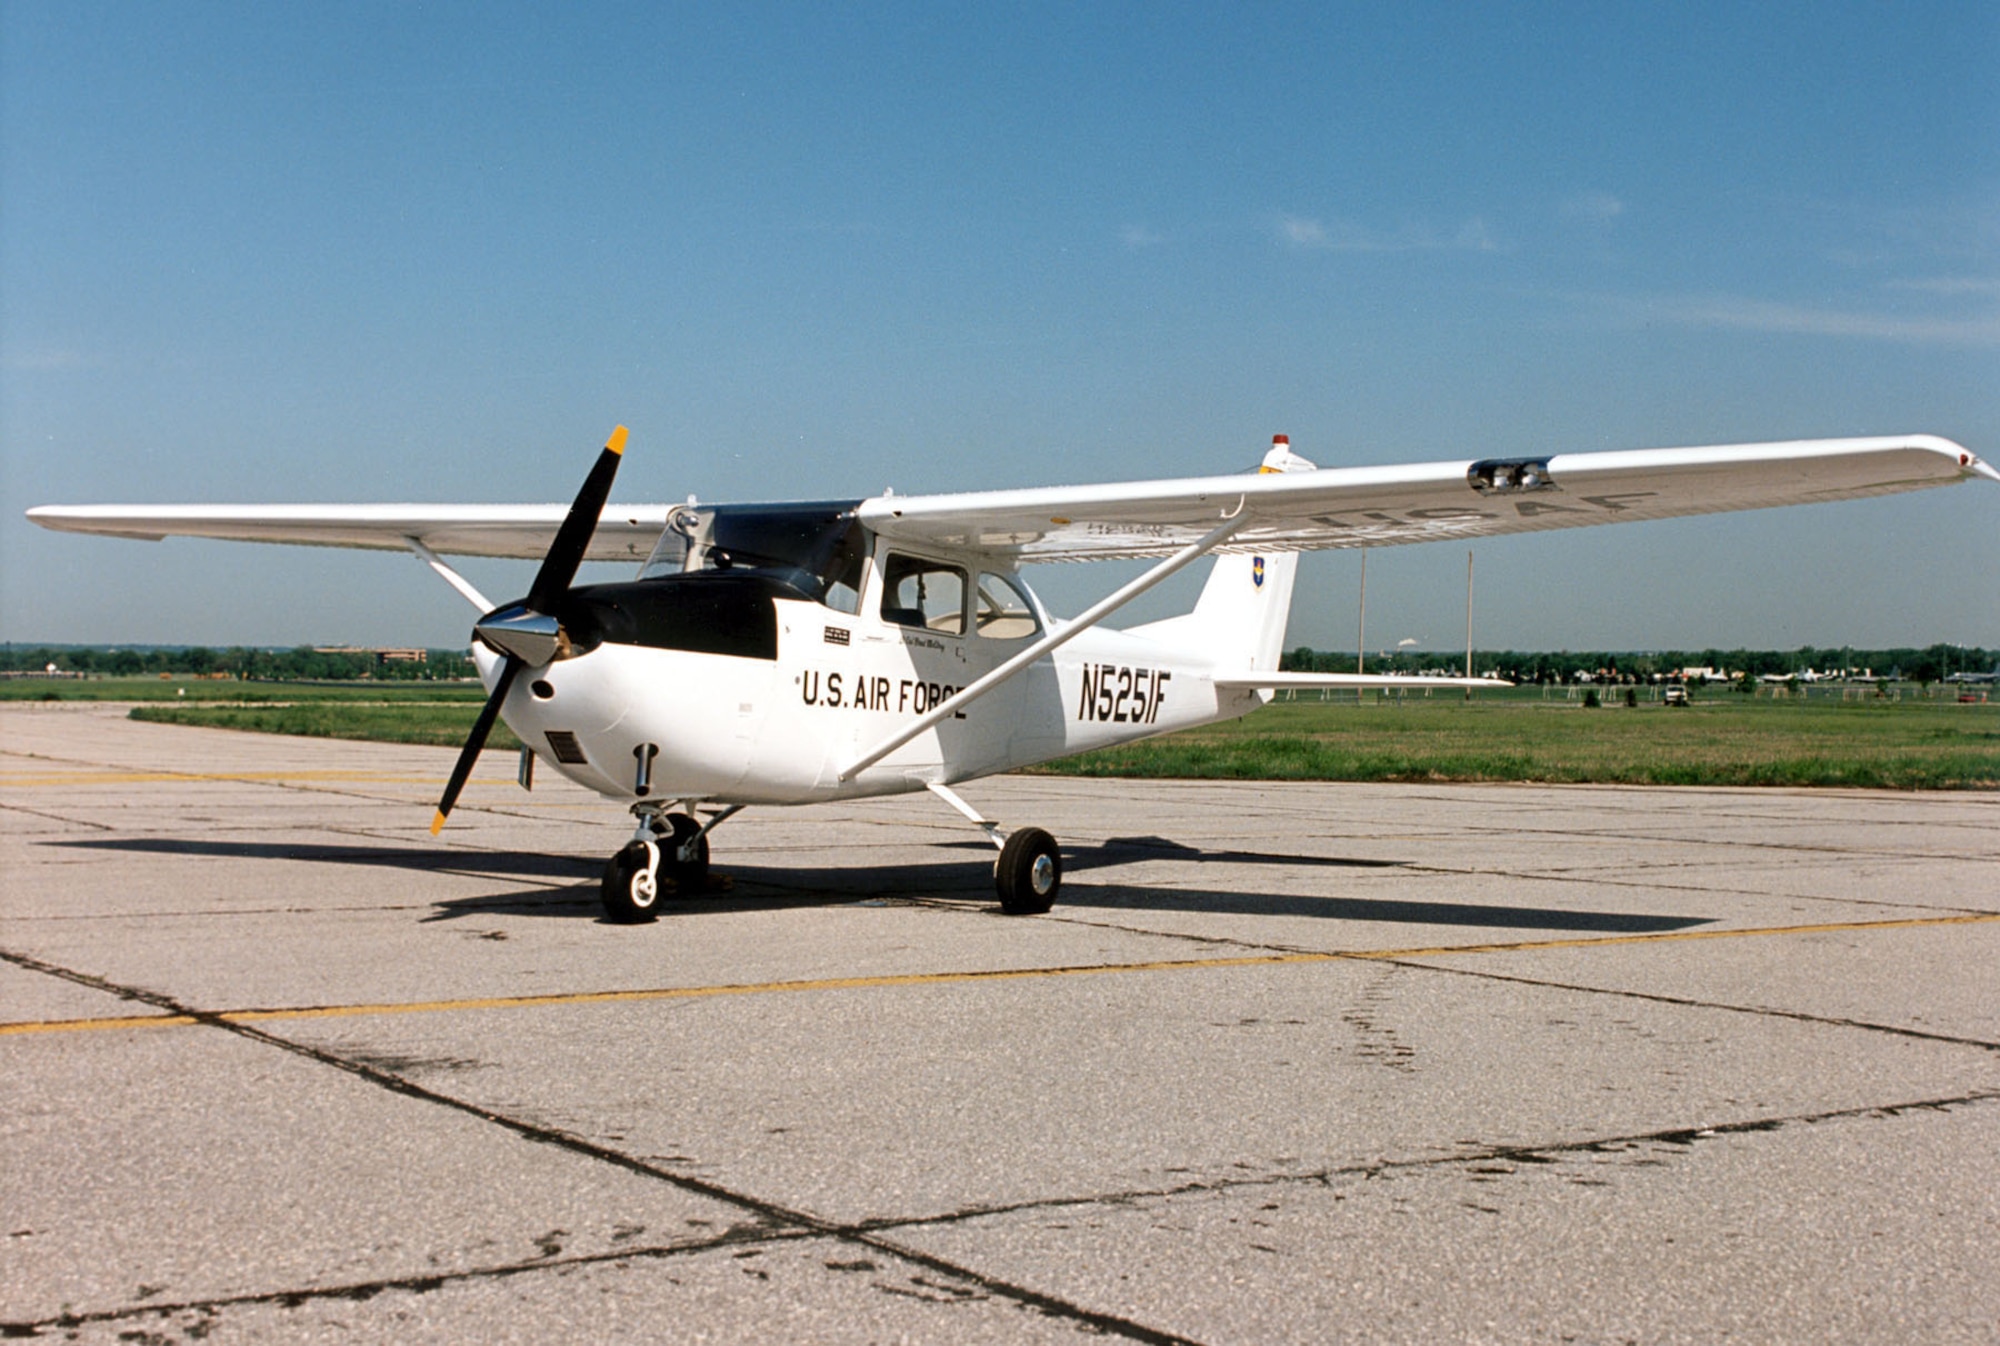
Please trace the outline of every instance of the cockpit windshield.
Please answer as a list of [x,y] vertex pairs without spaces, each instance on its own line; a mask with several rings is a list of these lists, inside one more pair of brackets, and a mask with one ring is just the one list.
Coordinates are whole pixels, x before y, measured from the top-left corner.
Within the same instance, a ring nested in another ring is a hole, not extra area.
[[749,572],[766,576],[810,599],[849,614],[856,613],[867,542],[854,512],[857,502],[752,506],[684,506],[674,510],[639,579],[705,572]]

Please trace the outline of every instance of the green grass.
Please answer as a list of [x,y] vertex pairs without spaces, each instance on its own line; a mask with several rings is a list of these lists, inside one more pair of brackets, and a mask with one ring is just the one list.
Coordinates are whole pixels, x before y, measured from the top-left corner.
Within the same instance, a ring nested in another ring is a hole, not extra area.
[[[22,680],[0,683],[0,701],[137,701],[129,716],[137,720],[296,735],[449,746],[457,746],[465,740],[485,698],[485,689],[476,682],[370,681],[323,683],[242,681],[187,678],[134,677],[78,680]],[[514,749],[519,743],[503,725],[496,726],[488,743],[498,749]]]
[[[1711,690],[1683,709],[1647,702],[1588,708],[1527,689],[1482,692],[1471,704],[1449,695],[1366,702],[1278,701],[1240,720],[1044,764],[1037,773],[1097,776],[1427,782],[1513,781],[1728,786],[1838,786],[1901,789],[2000,789],[2000,702],[1967,706],[1941,700],[1843,702],[1832,697],[1779,699]],[[464,742],[484,696],[477,684],[369,683],[333,686],[126,679],[38,686],[120,700],[153,699],[132,709],[133,718],[244,730],[452,746]],[[505,750],[517,745],[504,726],[496,726],[491,746]]]
[[[478,700],[374,702],[340,699],[325,699],[295,704],[234,705],[228,704],[148,704],[134,707],[129,715],[134,720],[293,735],[456,747],[466,741],[481,708]],[[495,723],[487,747],[500,750],[515,750],[520,744],[504,723]]]
[[177,676],[70,679],[23,678],[0,681],[0,701],[156,701],[253,704],[323,702],[470,703],[476,706],[485,699],[485,690],[478,682],[368,681],[313,683],[208,679]]
[[1472,704],[1447,698],[1369,703],[1276,702],[1243,719],[1049,763],[1033,769],[1050,775],[1425,782],[1513,781],[1715,786],[1837,786],[1900,789],[2000,789],[2000,704],[1784,702],[1719,693],[1681,709],[1649,704],[1592,708],[1525,695],[1484,693]]

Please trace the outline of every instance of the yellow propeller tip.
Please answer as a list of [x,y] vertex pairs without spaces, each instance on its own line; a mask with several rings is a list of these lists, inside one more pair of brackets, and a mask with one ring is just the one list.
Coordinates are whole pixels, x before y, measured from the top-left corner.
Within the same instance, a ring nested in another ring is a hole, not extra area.
[[446,816],[442,810],[435,812],[430,828],[431,835],[437,836],[445,824]]
[[605,447],[609,451],[615,454],[622,455],[629,433],[625,426],[621,425],[614,429]]

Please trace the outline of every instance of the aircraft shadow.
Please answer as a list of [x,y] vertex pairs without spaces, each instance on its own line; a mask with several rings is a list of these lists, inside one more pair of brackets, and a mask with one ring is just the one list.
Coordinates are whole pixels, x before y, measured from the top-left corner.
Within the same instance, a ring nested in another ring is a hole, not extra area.
[[[72,849],[349,865],[398,871],[483,876],[520,882],[546,881],[548,888],[438,900],[425,923],[504,913],[602,920],[598,891],[601,859],[536,852],[449,850],[317,841],[274,842],[129,836],[44,842]],[[1204,913],[1400,924],[1624,934],[1672,931],[1711,923],[1712,918],[1657,914],[1586,911],[1522,906],[1199,888],[1168,888],[1111,882],[1066,884],[1057,908]],[[941,898],[988,902],[992,896],[991,844],[946,842],[934,849],[977,851],[976,858],[844,869],[720,863],[716,870],[730,885],[663,904],[660,917]],[[1065,877],[1142,861],[1352,869],[1395,869],[1405,861],[1201,850],[1158,837],[1130,837],[1063,847]]]
[[598,875],[602,860],[518,851],[429,850],[404,847],[309,841],[279,842],[247,842],[161,837],[125,837],[54,841],[45,844],[63,848],[234,859],[288,860],[309,863],[342,864],[420,872],[489,874],[517,878],[554,878],[574,881]]

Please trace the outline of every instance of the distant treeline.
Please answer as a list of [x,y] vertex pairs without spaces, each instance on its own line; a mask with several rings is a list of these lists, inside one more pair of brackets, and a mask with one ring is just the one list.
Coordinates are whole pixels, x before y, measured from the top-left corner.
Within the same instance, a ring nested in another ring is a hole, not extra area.
[[[1853,669],[1919,683],[1939,682],[1950,673],[1993,671],[2000,663],[2000,650],[1939,644],[1924,648],[1867,649],[1805,646],[1795,650],[1577,651],[1547,652],[1475,651],[1474,674],[1494,673],[1518,684],[1574,683],[1585,672],[1595,681],[1651,682],[1693,667],[1758,676]],[[0,672],[40,672],[52,665],[63,673],[112,676],[207,675],[280,680],[435,680],[474,676],[473,665],[463,650],[428,649],[426,662],[381,658],[373,651],[258,648],[27,646],[6,645],[0,653]],[[1463,652],[1404,652],[1368,655],[1365,671],[1373,673],[1463,672]],[[1287,671],[1353,672],[1357,661],[1354,651],[1320,651],[1301,646],[1284,655],[1280,665]]]
[[109,676],[188,675],[280,680],[439,680],[474,676],[473,664],[463,650],[427,650],[425,661],[380,658],[375,651],[318,650],[308,647],[278,650],[236,646],[223,649],[203,647],[139,647],[19,646],[8,644],[0,655],[0,672],[42,672],[53,666],[62,673]]
[[[1765,650],[1567,651],[1558,652],[1474,651],[1474,675],[1494,673],[1518,684],[1574,684],[1582,673],[1592,680],[1647,683],[1678,674],[1683,669],[1702,668],[1757,677],[1814,671],[1869,670],[1873,675],[1921,683],[1937,682],[1952,673],[1993,671],[2000,662],[2000,650],[1939,644],[1923,648],[1870,649],[1808,646],[1788,651]],[[1368,654],[1365,672],[1414,674],[1429,670],[1463,674],[1463,651]],[[1318,651],[1301,646],[1284,655],[1280,666],[1289,672],[1354,672],[1356,652]]]

